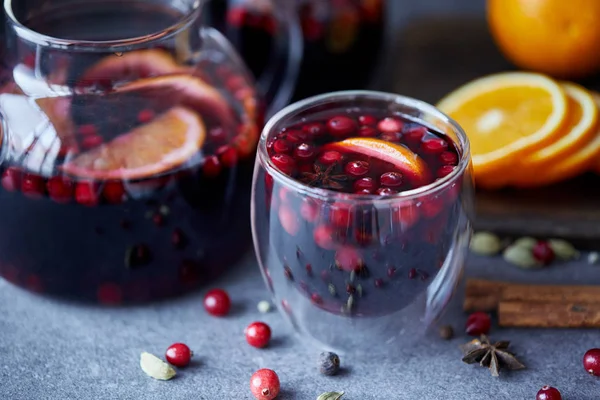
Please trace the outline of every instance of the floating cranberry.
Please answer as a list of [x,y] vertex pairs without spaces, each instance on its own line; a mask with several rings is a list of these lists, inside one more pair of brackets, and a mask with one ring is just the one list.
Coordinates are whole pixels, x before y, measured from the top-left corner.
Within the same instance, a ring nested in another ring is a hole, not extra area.
[[252,346],[259,348],[263,348],[267,346],[271,338],[271,331],[270,327],[266,324],[262,322],[252,322],[245,330],[246,341]]
[[378,121],[377,120],[374,116],[370,115],[362,115],[358,117],[358,121],[361,125],[370,126],[374,126],[376,125]]
[[280,389],[280,381],[278,376],[272,369],[260,369],[253,374],[250,381],[250,389],[254,397],[258,400],[273,400],[278,396]]
[[312,223],[316,221],[319,215],[319,208],[317,203],[310,199],[304,199],[304,200],[300,207],[300,214],[303,219],[310,223]]
[[334,136],[340,137],[349,135],[356,130],[357,126],[356,122],[352,118],[345,116],[335,116],[327,121],[327,127],[330,134]]
[[426,140],[422,143],[422,150],[429,154],[436,154],[444,152],[448,148],[448,144],[445,139],[437,138],[434,138]]
[[177,367],[186,367],[190,362],[193,354],[189,347],[185,344],[181,343],[175,343],[168,347],[166,351],[165,356],[166,360],[171,364]]
[[382,132],[385,132],[392,133],[401,131],[404,125],[404,123],[400,120],[396,118],[391,117],[387,117],[378,122],[377,128]]
[[456,153],[449,151],[443,151],[440,156],[440,160],[443,164],[448,165],[456,165],[458,161],[458,157]]
[[364,137],[374,137],[378,135],[379,133],[376,129],[370,126],[361,126],[358,131],[358,135]]
[[217,177],[220,173],[222,168],[221,167],[221,163],[216,155],[211,155],[206,157],[202,169],[203,175],[209,178],[213,178]]
[[389,196],[393,195],[398,194],[398,192],[390,188],[386,187],[382,187],[378,189],[377,188],[376,194],[380,196]]
[[541,388],[538,392],[536,396],[536,400],[562,400],[561,392],[557,389],[546,385]]
[[538,241],[534,246],[532,250],[532,254],[535,260],[544,265],[551,264],[555,257],[555,253],[547,241]]
[[303,126],[302,130],[313,138],[321,135],[325,133],[326,131],[326,126],[320,123],[310,123]]
[[58,203],[68,203],[73,197],[73,183],[68,179],[61,176],[54,176],[48,179],[46,186],[47,190],[50,198]]
[[280,138],[274,141],[272,146],[274,151],[277,153],[287,154],[291,152],[292,150],[292,146],[287,140]]
[[104,142],[102,141],[104,141],[102,137],[98,135],[89,135],[85,137],[84,137],[82,141],[81,142],[81,146],[86,149],[90,149],[98,146]]
[[583,365],[585,370],[590,374],[597,377],[600,377],[600,348],[595,348],[587,351],[584,356],[583,361]]
[[222,165],[226,167],[231,168],[235,166],[237,162],[237,154],[236,149],[230,146],[226,145],[219,148],[216,153]]
[[319,157],[319,161],[323,164],[328,165],[336,163],[341,161],[342,159],[342,155],[340,152],[334,151],[326,151]]
[[80,204],[87,206],[95,206],[98,204],[99,200],[97,185],[92,182],[82,181],[78,182],[75,188],[75,200]]
[[315,150],[313,146],[309,144],[306,143],[302,143],[297,146],[294,152],[294,156],[298,159],[303,161],[311,159],[314,155],[315,154]]
[[482,312],[475,312],[471,313],[467,319],[465,330],[468,335],[473,336],[479,336],[483,334],[488,334],[490,330],[491,326],[491,319],[488,313]]
[[180,249],[184,248],[187,244],[187,238],[181,229],[177,228],[175,228],[172,233],[171,237],[171,241],[174,247]]
[[141,123],[147,123],[153,120],[155,116],[155,112],[149,109],[144,109],[139,112],[137,116],[137,120]]
[[391,187],[397,187],[402,185],[403,183],[403,176],[401,173],[397,172],[386,172],[380,176],[380,183],[382,186]]
[[38,175],[32,174],[24,174],[21,184],[21,190],[25,196],[34,199],[42,198],[45,193],[45,183],[43,178]]
[[109,203],[114,204],[118,204],[122,203],[125,197],[125,189],[121,181],[108,181],[104,184],[103,191],[103,196],[105,200]]
[[77,128],[77,132],[81,135],[85,136],[92,135],[97,135],[97,129],[95,125],[91,124],[83,124],[85,125],[81,125]]
[[335,258],[336,266],[341,269],[347,271],[356,271],[360,270],[363,265],[363,262],[360,254],[355,248],[348,246],[344,246],[337,250],[335,254]]
[[368,162],[364,161],[352,161],[348,163],[347,163],[345,167],[345,169],[346,173],[354,177],[360,177],[366,175],[369,171],[370,166]]
[[367,193],[371,193],[376,189],[377,185],[374,179],[370,177],[365,177],[355,181],[353,187],[355,191],[367,190]]
[[437,178],[442,178],[448,175],[449,175],[454,171],[455,167],[451,165],[447,165],[440,167],[437,172]]
[[278,216],[281,224],[284,229],[289,235],[294,236],[298,233],[300,226],[297,216],[291,208],[285,205],[281,205],[278,211]]
[[3,172],[1,180],[2,186],[6,191],[13,192],[19,190],[21,186],[21,182],[22,174],[20,170],[14,167],[9,167]]
[[229,313],[231,307],[231,303],[229,295],[224,290],[220,289],[213,289],[206,294],[204,298],[204,307],[207,312],[211,315],[220,317],[225,316]]
[[420,142],[427,133],[427,129],[424,127],[418,126],[420,127],[414,127],[410,129],[406,132],[404,134],[404,139],[411,144]]
[[353,214],[349,205],[342,203],[336,203],[331,206],[330,211],[330,215],[329,215],[331,223],[335,226],[342,227],[348,227],[352,222],[353,218]]
[[302,131],[295,130],[287,132],[283,135],[282,136],[286,138],[289,143],[294,144],[298,144],[308,138],[308,135]]
[[288,155],[284,154],[276,154],[271,157],[272,164],[282,172],[288,175],[291,175],[294,169],[296,164],[294,159]]
[[320,247],[327,250],[331,250],[335,247],[334,238],[334,230],[330,226],[326,225],[320,225],[315,228],[313,233],[313,237],[316,244]]

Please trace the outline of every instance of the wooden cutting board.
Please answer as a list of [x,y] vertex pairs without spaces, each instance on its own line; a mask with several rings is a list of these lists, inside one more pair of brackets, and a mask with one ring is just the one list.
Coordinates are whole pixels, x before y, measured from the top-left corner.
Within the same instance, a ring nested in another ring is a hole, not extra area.
[[[428,17],[412,21],[399,31],[393,59],[393,92],[417,98],[434,104],[447,93],[470,80],[487,74],[515,69],[498,51],[489,34],[485,20],[481,19],[449,17]],[[584,248],[600,248],[600,177],[590,174],[551,187],[529,190],[477,191],[475,228],[490,230],[511,236],[564,237]],[[600,80],[596,79],[580,83],[589,88],[600,89]]]

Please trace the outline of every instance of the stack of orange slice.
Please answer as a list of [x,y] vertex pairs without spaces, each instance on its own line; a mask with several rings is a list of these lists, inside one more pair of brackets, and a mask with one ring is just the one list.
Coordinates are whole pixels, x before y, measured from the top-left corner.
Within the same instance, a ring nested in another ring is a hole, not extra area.
[[525,72],[509,72],[487,76],[470,82],[449,94],[438,103],[438,107],[462,126],[470,139],[475,178],[479,187],[493,189],[507,186],[524,187],[536,187],[551,184],[574,177],[586,171],[595,169],[600,171],[600,116],[600,96],[576,84],[556,81],[543,75]]

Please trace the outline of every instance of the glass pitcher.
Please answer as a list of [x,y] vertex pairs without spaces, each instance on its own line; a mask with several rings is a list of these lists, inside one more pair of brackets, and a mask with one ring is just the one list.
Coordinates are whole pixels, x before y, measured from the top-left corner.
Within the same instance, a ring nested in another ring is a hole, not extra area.
[[[106,304],[141,301],[177,294],[196,287],[225,269],[250,247],[249,202],[252,169],[259,132],[263,123],[264,105],[248,70],[227,40],[216,30],[203,23],[204,2],[185,0],[5,0],[6,32],[0,94],[0,209],[0,276],[31,291],[88,299]],[[290,58],[281,56],[273,69],[293,80]],[[284,5],[276,14],[283,34],[293,34]],[[289,97],[284,88],[277,98]]]

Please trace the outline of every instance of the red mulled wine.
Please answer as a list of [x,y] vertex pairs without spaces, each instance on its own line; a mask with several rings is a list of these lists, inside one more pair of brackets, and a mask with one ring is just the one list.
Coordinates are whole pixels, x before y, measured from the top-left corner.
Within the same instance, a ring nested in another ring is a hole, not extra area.
[[[261,119],[257,96],[244,66],[208,30],[201,41],[194,39],[193,26],[163,41],[147,43],[147,47],[106,52],[98,41],[115,41],[146,35],[173,25],[185,15],[150,2],[127,5],[111,2],[88,2],[79,7],[52,9],[23,22],[28,28],[53,37],[94,41],[65,48],[35,45],[14,31],[11,38],[18,44],[11,69],[14,80],[3,86],[0,95],[4,127],[0,141],[0,208],[4,211],[0,228],[0,274],[8,280],[32,291],[91,299],[110,304],[151,299],[177,294],[192,288],[223,271],[243,253],[250,241],[247,225],[251,172]],[[193,54],[182,52],[181,44],[186,41]]]

